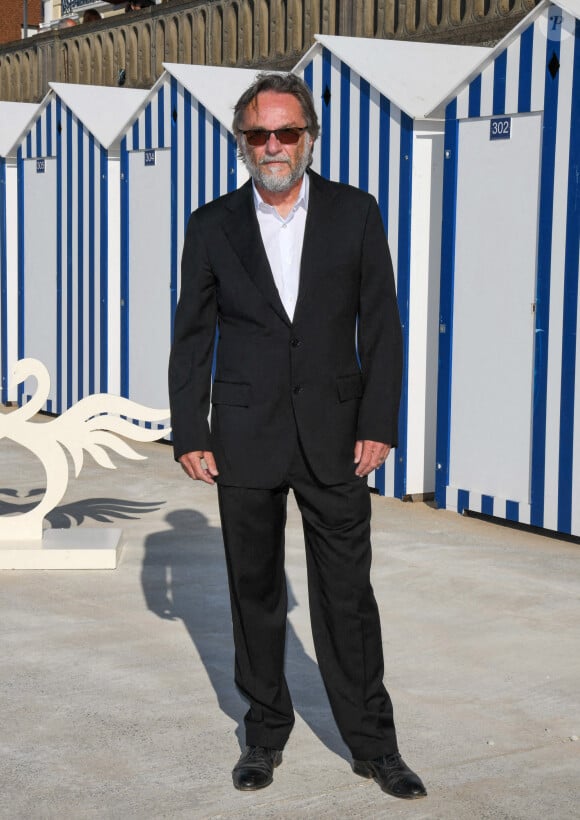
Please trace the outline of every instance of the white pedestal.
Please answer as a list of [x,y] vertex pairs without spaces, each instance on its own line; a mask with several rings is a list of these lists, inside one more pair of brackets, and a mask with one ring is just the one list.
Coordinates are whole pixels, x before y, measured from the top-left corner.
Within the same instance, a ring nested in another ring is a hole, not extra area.
[[27,570],[69,570],[116,569],[122,550],[122,530],[117,528],[91,528],[84,527],[69,529],[49,529],[45,530],[41,541],[25,541],[0,544],[0,569]]

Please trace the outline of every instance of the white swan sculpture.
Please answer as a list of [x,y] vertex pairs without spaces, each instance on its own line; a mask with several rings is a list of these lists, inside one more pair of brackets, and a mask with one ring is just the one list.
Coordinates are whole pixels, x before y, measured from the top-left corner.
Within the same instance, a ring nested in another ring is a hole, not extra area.
[[98,464],[106,468],[115,469],[115,465],[104,448],[108,448],[129,459],[146,459],[117,436],[122,436],[138,441],[152,441],[161,438],[170,431],[169,427],[153,430],[138,426],[120,416],[148,422],[160,422],[170,418],[168,409],[155,410],[124,398],[106,394],[97,394],[84,398],[61,415],[49,421],[35,423],[30,420],[45,404],[50,389],[50,378],[47,369],[39,360],[28,358],[17,361],[12,371],[12,384],[16,385],[33,376],[38,384],[35,393],[25,405],[7,414],[0,414],[0,445],[3,438],[12,440],[30,451],[42,462],[46,475],[46,491],[40,503],[33,509],[21,514],[0,516],[0,548],[3,544],[26,541],[41,541],[43,534],[42,520],[61,500],[65,494],[69,478],[69,468],[65,450],[72,456],[76,477],[83,466],[83,451],[88,452]]

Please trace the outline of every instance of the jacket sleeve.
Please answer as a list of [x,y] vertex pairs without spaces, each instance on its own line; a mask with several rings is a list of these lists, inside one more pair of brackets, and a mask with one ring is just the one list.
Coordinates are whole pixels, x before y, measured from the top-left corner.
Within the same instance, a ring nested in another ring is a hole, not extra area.
[[375,200],[371,197],[363,237],[361,257],[361,273],[358,324],[358,350],[363,378],[364,390],[359,411],[356,440],[370,439],[396,446],[398,442],[398,418],[403,362],[402,337],[392,262],[379,209]]
[[174,322],[174,334],[169,363],[169,393],[173,434],[174,454],[176,459],[187,452],[210,449],[210,433],[208,420],[211,382],[211,371],[216,332],[217,307],[215,281],[198,215],[193,212],[189,221],[184,244],[181,267],[181,289]]

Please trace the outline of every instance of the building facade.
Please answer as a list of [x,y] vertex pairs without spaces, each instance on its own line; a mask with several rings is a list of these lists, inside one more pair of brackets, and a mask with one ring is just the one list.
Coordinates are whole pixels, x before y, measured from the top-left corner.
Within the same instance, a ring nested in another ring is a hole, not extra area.
[[348,3],[337,0],[167,0],[167,2],[127,15],[123,13],[90,25],[46,31],[33,38],[0,47],[0,100],[39,102],[47,91],[49,81],[150,88],[162,73],[164,62],[192,64],[290,69],[313,43],[316,33],[379,38],[469,44],[495,43],[536,5],[537,0],[364,0]]

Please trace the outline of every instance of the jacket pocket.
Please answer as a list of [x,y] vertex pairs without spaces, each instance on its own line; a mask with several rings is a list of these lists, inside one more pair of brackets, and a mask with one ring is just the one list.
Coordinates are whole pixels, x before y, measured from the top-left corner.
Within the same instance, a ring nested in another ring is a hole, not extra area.
[[246,407],[250,405],[250,385],[245,383],[235,383],[219,381],[214,381],[212,388],[211,401],[214,406],[219,404]]
[[340,402],[361,398],[363,394],[363,381],[360,373],[356,373],[348,376],[344,376],[337,379],[337,385]]

